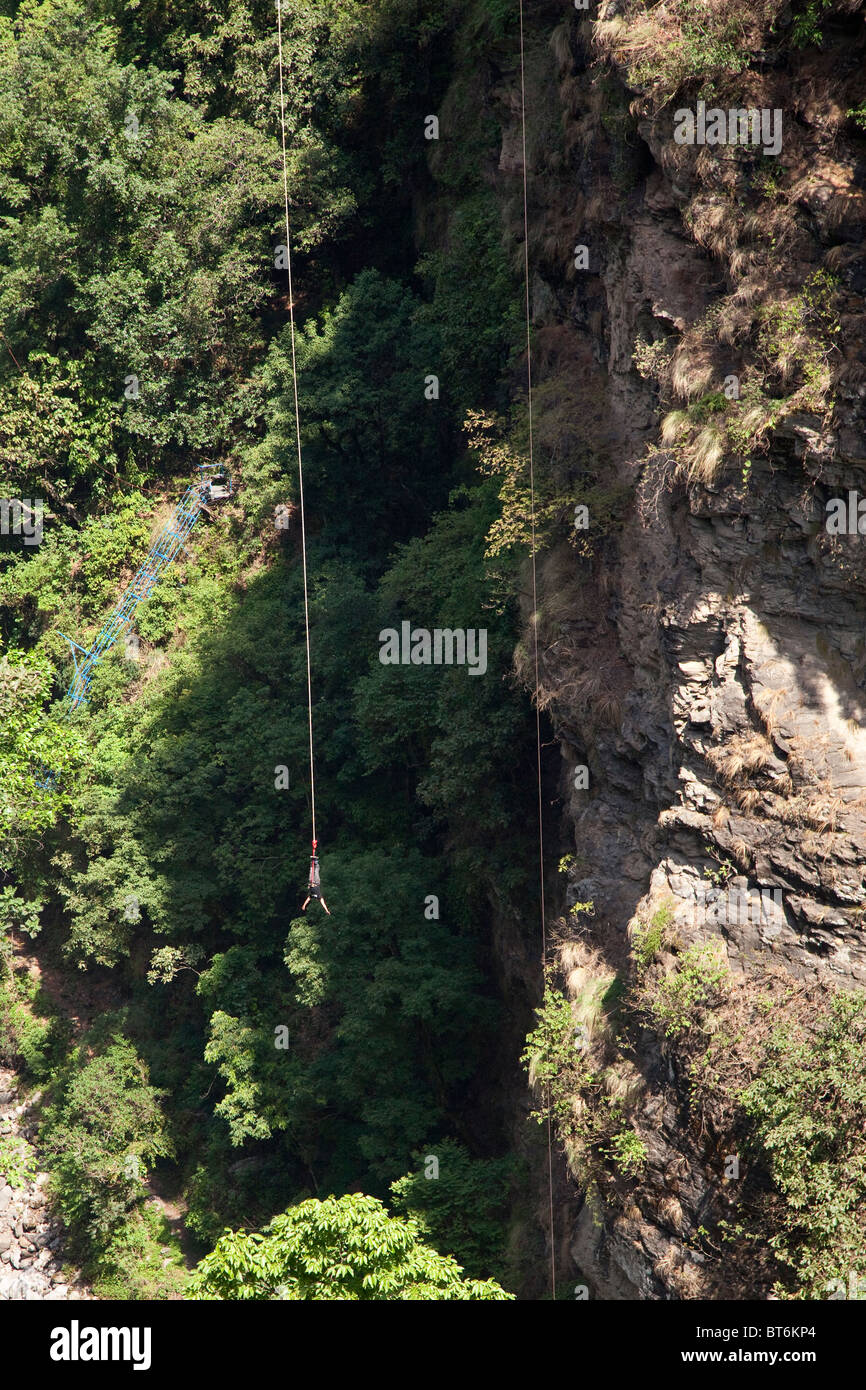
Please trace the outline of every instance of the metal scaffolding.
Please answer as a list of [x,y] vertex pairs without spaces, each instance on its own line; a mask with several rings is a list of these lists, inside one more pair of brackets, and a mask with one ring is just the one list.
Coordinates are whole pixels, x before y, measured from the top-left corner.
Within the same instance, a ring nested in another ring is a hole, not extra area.
[[219,465],[199,465],[199,480],[186,489],[167,524],[151,547],[146,558],[88,650],[83,648],[66,634],[60,633],[70,645],[76,672],[66,695],[69,712],[86,703],[92,674],[96,665],[117,640],[133,628],[135,611],[152,593],[160,577],[185,548],[185,542],[206,504],[232,495],[232,484],[229,475]]

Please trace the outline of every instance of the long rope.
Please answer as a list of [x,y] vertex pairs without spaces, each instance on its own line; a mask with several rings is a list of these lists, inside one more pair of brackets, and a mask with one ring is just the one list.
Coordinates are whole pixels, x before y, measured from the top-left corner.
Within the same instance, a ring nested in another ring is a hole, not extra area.
[[[547,958],[546,911],[545,907],[541,735],[539,696],[540,685],[539,670],[536,547],[536,519],[534,471],[529,254],[527,172],[525,63],[523,0],[519,0],[520,41],[521,123],[522,145],[524,257],[528,428],[530,480],[531,533],[532,625],[533,629],[537,768],[537,800],[542,955],[543,976]],[[546,1084],[548,1182],[550,1238],[550,1273],[552,1298],[556,1299],[556,1268],[553,1190],[552,1129],[549,1080]]]
[[283,178],[290,323],[291,357],[299,486],[304,604],[309,746],[312,835],[313,842],[317,841],[316,822],[313,723],[309,606],[302,455],[296,360],[295,333],[287,164],[281,13],[281,0],[277,0],[278,49]]

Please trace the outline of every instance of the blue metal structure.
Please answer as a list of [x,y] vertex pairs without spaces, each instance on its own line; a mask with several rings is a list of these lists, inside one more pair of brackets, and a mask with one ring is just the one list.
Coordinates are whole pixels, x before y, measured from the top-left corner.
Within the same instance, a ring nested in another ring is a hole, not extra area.
[[75,674],[65,697],[69,704],[68,713],[85,704],[93,671],[99,661],[118,639],[132,629],[136,608],[149,597],[162,574],[185,548],[184,544],[206,504],[233,495],[231,479],[226,470],[218,465],[199,465],[199,480],[186,489],[169,521],[151,547],[149,553],[89,649],[85,650],[65,634],[60,633],[70,645],[75,666]]

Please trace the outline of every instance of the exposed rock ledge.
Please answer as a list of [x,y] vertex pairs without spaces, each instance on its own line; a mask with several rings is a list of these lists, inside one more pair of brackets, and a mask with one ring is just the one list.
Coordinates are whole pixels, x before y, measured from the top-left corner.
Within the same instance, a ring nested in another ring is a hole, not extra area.
[[[81,1300],[95,1297],[79,1278],[70,1281],[63,1271],[63,1227],[52,1215],[46,1189],[48,1174],[41,1171],[20,1186],[13,1186],[7,1180],[8,1174],[0,1172],[0,1301],[60,1300]],[[0,1137],[28,1137],[28,1112],[33,1103],[19,1102],[15,1073],[0,1068]]]

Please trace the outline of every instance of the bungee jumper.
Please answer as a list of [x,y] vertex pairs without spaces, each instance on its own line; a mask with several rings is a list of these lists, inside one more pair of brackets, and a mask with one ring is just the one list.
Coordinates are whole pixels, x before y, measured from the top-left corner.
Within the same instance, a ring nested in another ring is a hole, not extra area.
[[314,838],[312,845],[311,863],[309,873],[308,894],[301,911],[305,911],[311,899],[317,900],[323,908],[327,915],[331,915],[320,889],[320,877],[317,850],[318,841]]

